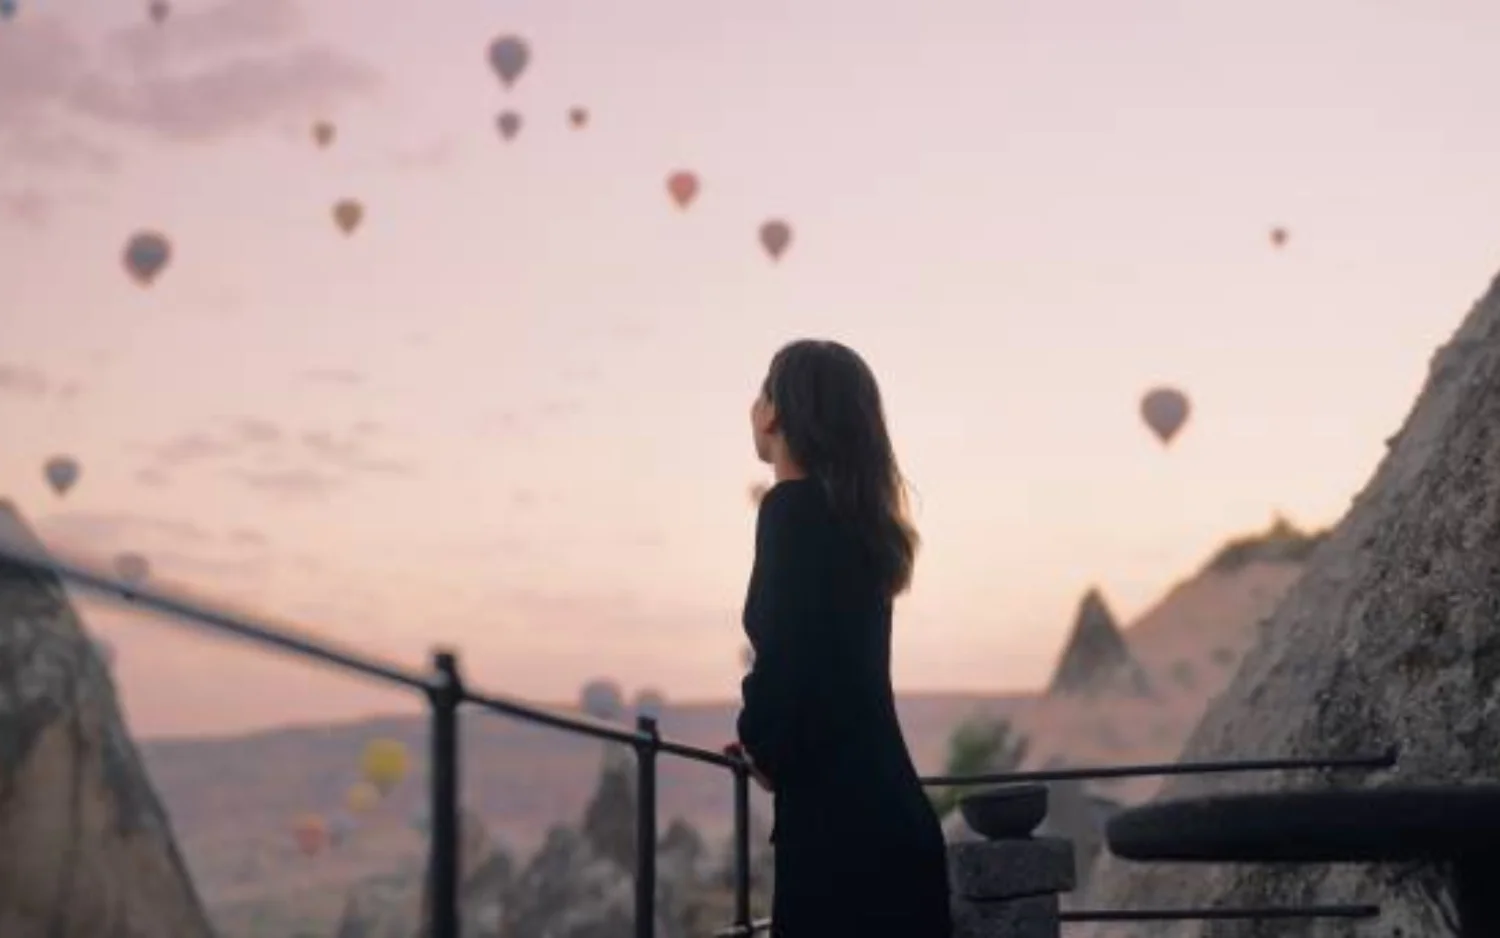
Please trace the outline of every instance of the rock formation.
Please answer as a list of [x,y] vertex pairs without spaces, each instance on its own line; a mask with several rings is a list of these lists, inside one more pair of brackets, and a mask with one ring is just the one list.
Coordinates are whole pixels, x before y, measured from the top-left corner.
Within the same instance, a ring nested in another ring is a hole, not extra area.
[[1134,662],[1129,648],[1114,617],[1097,588],[1091,588],[1081,600],[1072,630],[1047,691],[1048,695],[1075,694],[1089,694],[1097,691],[1105,680],[1125,671],[1129,674],[1137,692],[1143,695],[1149,693],[1149,685],[1144,674]]
[[[460,874],[461,918],[466,938],[614,938],[630,934],[634,917],[635,782],[630,751],[614,745],[606,749],[595,791],[578,826],[557,825],[519,873],[507,853],[496,846],[478,816],[466,810],[462,815],[463,847]],[[674,819],[657,841],[657,935],[661,938],[699,938],[731,923],[733,912],[732,871],[712,865],[703,837],[687,823]],[[422,887],[411,873],[371,878],[353,889],[347,900],[336,938],[422,938],[425,932],[420,914],[425,908]],[[756,897],[762,915],[769,892],[767,851],[753,854]]]
[[[0,561],[0,935],[10,938],[208,938],[212,933],[205,909],[183,863],[168,820],[125,727],[111,680],[58,579]],[[43,549],[10,502],[0,502],[0,542],[14,550],[40,554]]]
[[[1166,784],[1162,797],[1218,791],[1475,779],[1500,776],[1500,394],[1500,284],[1498,280],[1432,360],[1427,384],[1377,471],[1269,621],[1225,692],[1209,708],[1182,753],[1184,759],[1357,755],[1398,743],[1402,761],[1393,773],[1272,773],[1184,778]],[[1384,913],[1374,926],[1291,920],[1270,925],[1185,923],[1172,926],[1108,926],[1107,935],[1240,936],[1433,936],[1450,933],[1434,900],[1436,878],[1428,871],[1355,866],[1280,869],[1265,867],[1185,868],[1178,865],[1132,864],[1110,858],[1096,869],[1089,905],[1111,907],[1378,901]]]

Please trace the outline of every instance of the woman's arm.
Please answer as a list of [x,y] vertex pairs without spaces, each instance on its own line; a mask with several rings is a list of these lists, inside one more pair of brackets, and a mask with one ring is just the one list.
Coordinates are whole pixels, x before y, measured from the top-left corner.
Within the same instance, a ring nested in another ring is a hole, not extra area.
[[737,721],[738,736],[757,768],[774,782],[782,777],[786,766],[793,761],[802,735],[805,707],[815,685],[817,669],[815,650],[819,631],[826,627],[822,598],[827,585],[821,572],[822,553],[816,520],[805,518],[805,508],[796,498],[780,497],[774,492],[763,501],[758,520],[756,554],[758,590],[756,599],[757,639],[752,669],[742,682],[743,705]]

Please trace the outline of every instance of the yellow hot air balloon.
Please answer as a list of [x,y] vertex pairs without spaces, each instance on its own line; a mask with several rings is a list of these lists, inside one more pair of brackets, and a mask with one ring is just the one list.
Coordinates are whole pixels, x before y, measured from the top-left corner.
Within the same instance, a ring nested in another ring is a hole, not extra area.
[[403,779],[408,767],[407,751],[403,744],[393,739],[377,739],[368,744],[363,754],[362,767],[365,779],[381,795],[388,794]]
[[381,793],[372,783],[364,782],[352,786],[346,796],[346,804],[351,812],[357,814],[363,814],[373,809],[379,802],[381,798]]

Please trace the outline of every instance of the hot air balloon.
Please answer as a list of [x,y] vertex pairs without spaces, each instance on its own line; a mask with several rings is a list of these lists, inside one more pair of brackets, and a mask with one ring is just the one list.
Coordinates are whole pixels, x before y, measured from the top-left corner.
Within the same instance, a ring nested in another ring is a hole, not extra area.
[[670,174],[667,180],[667,189],[669,194],[680,209],[686,209],[694,200],[699,190],[699,180],[694,173],[684,170],[680,170]]
[[522,117],[518,112],[506,110],[497,116],[496,121],[497,127],[503,139],[508,141],[513,139],[522,127]]
[[790,226],[784,221],[774,219],[766,222],[759,228],[759,239],[762,246],[773,261],[778,260],[790,244],[792,233]]
[[132,552],[123,552],[116,555],[113,563],[114,569],[120,580],[130,585],[138,585],[149,576],[150,568],[148,560],[140,554]]
[[404,777],[408,767],[406,747],[399,741],[387,738],[374,740],[366,746],[362,759],[362,769],[365,779],[382,795],[389,794]]
[[574,107],[569,110],[568,116],[571,126],[576,129],[581,129],[587,125],[589,118],[589,113],[585,108],[579,107]]
[[364,208],[359,201],[352,199],[343,199],[335,204],[332,211],[333,217],[338,227],[347,235],[351,234],[360,224],[364,215]]
[[600,678],[589,682],[582,687],[580,703],[582,710],[587,714],[597,719],[608,720],[615,720],[621,717],[625,710],[624,699],[618,684],[608,679]]
[[65,496],[78,480],[80,473],[79,463],[74,458],[64,455],[57,455],[48,459],[44,465],[44,475],[49,485],[58,496]]
[[488,51],[489,63],[506,89],[510,88],[527,67],[530,57],[530,48],[520,36],[506,35],[497,38],[491,42]]
[[1283,227],[1274,227],[1270,233],[1270,240],[1273,247],[1280,248],[1284,247],[1289,237],[1289,233],[1287,229]]
[[320,148],[325,148],[333,142],[336,132],[335,126],[330,121],[317,121],[312,126],[312,135],[315,142]]
[[159,24],[163,23],[168,17],[170,13],[170,5],[164,0],[154,0],[148,6],[148,14],[150,18],[154,23]]
[[0,0],[0,19],[8,20],[15,16],[18,10],[18,6],[16,0]]
[[313,814],[305,814],[298,817],[294,822],[292,831],[297,847],[304,855],[311,856],[319,852],[327,841],[328,826],[320,816]]
[[172,251],[170,243],[164,235],[153,231],[143,231],[135,234],[127,241],[123,255],[123,260],[128,273],[142,286],[150,286],[170,260]]
[[633,702],[633,709],[638,716],[644,716],[659,720],[665,708],[665,696],[659,691],[647,688],[638,692]]
[[374,785],[367,782],[362,782],[351,787],[346,795],[346,804],[349,810],[356,814],[363,814],[373,809],[379,802],[381,798],[381,793]]
[[754,506],[758,506],[769,491],[769,486],[763,482],[757,482],[751,484],[748,488],[748,494],[750,502]]
[[1149,390],[1143,397],[1140,404],[1141,417],[1164,445],[1169,444],[1185,423],[1190,413],[1190,404],[1188,398],[1178,389],[1167,387],[1160,387]]

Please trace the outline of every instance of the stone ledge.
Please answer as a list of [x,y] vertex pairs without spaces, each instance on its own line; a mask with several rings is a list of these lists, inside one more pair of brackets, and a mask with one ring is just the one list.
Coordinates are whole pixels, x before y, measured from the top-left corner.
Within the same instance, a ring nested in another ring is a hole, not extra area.
[[994,902],[977,902],[955,898],[952,903],[954,938],[1060,938],[1059,901],[1057,895],[1044,895]]
[[1040,837],[1026,839],[955,843],[948,846],[948,866],[951,888],[957,897],[970,900],[1001,900],[1066,892],[1076,887],[1076,872],[1073,843],[1063,838]]

